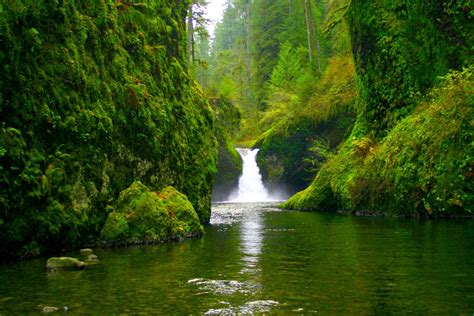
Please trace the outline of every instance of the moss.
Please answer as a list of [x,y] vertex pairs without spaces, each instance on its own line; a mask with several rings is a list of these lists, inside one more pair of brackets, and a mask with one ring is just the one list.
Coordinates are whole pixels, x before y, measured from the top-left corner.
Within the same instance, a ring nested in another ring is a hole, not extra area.
[[202,227],[199,222],[199,219],[192,205],[184,194],[181,193],[172,187],[168,187],[161,191],[159,195],[163,202],[165,207],[167,210],[172,222],[171,225],[171,238],[178,238],[187,237],[195,235],[200,235],[204,232]]
[[85,265],[84,262],[78,260],[78,259],[67,257],[53,257],[47,260],[46,269],[50,271],[67,270],[77,270],[84,269]]
[[413,113],[402,120],[379,142],[369,138],[355,138],[348,140],[340,153],[325,164],[310,187],[291,198],[283,207],[310,210],[343,210],[352,212],[361,211],[398,215],[421,216],[460,216],[472,214],[474,210],[474,188],[473,184],[474,156],[474,147],[472,141],[474,134],[474,100],[472,96],[473,72],[472,67],[459,72],[453,72],[421,102]]
[[118,213],[114,211],[108,215],[107,219],[103,228],[101,232],[101,239],[105,241],[125,242],[129,235],[129,226],[126,219],[124,214]]
[[[260,148],[258,155],[258,163],[264,180],[268,186],[280,186],[285,183],[290,186],[290,190],[300,190],[308,186],[312,181],[321,163],[326,160],[328,153],[334,151],[349,133],[356,118],[353,110],[356,99],[354,73],[354,65],[349,55],[331,57],[328,65],[318,82],[315,90],[305,105],[301,105],[297,114],[287,120],[282,120],[261,136],[254,146]],[[291,113],[291,108],[286,110]]]
[[199,218],[192,205],[189,201],[186,196],[170,186],[158,192],[151,191],[148,187],[137,181],[121,193],[117,202],[117,210],[110,213],[101,234],[102,242],[107,245],[144,244],[161,242],[174,239],[201,235],[203,232],[203,228],[200,223]]
[[377,1],[357,0],[351,2],[349,13],[349,23],[358,77],[362,85],[359,90],[363,101],[361,111],[363,124],[376,135],[382,137],[402,118],[410,113],[423,95],[438,82],[438,76],[444,75],[451,69],[459,70],[471,62],[471,46],[473,31],[472,11],[468,9],[469,5],[464,1],[417,0],[408,2],[387,0]]
[[351,135],[339,152],[323,166],[311,186],[288,201],[284,207],[312,210],[332,209],[353,212],[365,211],[397,215],[430,216],[461,216],[472,214],[474,190],[472,184],[473,135],[472,60],[470,44],[474,30],[471,12],[465,1],[377,1],[357,0],[351,2],[348,15],[357,75],[357,90],[359,95],[357,103],[358,117]]
[[213,133],[214,115],[201,90],[190,76],[185,55],[185,18],[190,1],[167,2],[146,0],[126,7],[115,1],[48,1],[6,1],[0,13],[0,163],[0,218],[3,224],[0,233],[0,251],[4,257],[32,253],[30,245],[37,245],[38,253],[76,247],[93,242],[99,235],[108,216],[105,207],[136,180],[155,189],[171,185],[188,196],[202,223],[209,222],[212,178],[216,170],[217,145]]

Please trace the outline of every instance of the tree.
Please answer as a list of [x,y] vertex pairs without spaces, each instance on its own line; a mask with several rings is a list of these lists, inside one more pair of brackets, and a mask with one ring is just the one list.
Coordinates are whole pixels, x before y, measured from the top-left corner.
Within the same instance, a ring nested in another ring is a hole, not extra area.
[[301,0],[305,2],[304,3],[304,7],[306,26],[308,51],[310,63],[314,62],[313,61],[313,41],[316,48],[317,56],[317,63],[318,73],[322,72],[321,71],[321,56],[320,43],[317,35],[314,20],[313,22],[314,16],[311,6],[311,0]]
[[208,33],[206,28],[207,20],[204,16],[205,8],[208,3],[204,0],[193,0],[192,4],[190,5],[187,17],[187,22],[188,36],[187,41],[188,63],[189,65],[194,64],[195,60],[195,34],[199,35],[201,38],[208,37]]
[[274,86],[284,88],[291,88],[296,79],[300,76],[301,72],[301,66],[298,55],[295,50],[289,42],[286,42],[281,46],[277,65],[274,68],[271,75],[270,83]]

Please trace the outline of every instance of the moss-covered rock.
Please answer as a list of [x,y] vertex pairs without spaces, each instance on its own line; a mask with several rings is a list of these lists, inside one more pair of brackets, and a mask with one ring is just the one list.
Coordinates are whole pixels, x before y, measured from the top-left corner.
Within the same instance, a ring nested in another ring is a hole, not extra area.
[[137,181],[121,193],[117,202],[116,210],[111,212],[108,217],[101,234],[101,238],[104,244],[109,245],[144,244],[157,243],[169,240],[201,235],[203,231],[199,218],[192,205],[184,195],[172,187],[167,187],[159,192],[152,191],[140,182]]
[[267,188],[276,190],[286,186],[293,193],[306,187],[311,183],[319,167],[349,134],[355,120],[354,105],[356,99],[354,73],[354,65],[349,55],[333,56],[329,61],[328,65],[319,81],[316,89],[306,105],[302,105],[298,113],[287,120],[283,120],[263,134],[254,146],[260,148],[257,161]]
[[84,269],[85,265],[85,263],[77,259],[69,257],[53,257],[47,260],[46,269],[49,271],[70,270],[79,270]]
[[405,1],[382,0],[378,1],[364,0],[356,0],[351,2],[348,13],[351,37],[358,78],[360,81],[359,92],[363,102],[360,111],[359,124],[364,127],[364,134],[370,132],[382,137],[402,118],[411,112],[419,101],[419,97],[423,95],[439,81],[438,77],[444,75],[451,69],[459,69],[470,64],[472,60],[472,43],[474,24],[472,17],[472,9],[466,1],[421,0]]
[[435,217],[452,216],[464,216],[474,213],[474,100],[471,89],[474,85],[474,76],[472,67],[461,72],[454,72],[446,77],[441,85],[433,90],[425,101],[421,102],[413,114],[400,121],[380,142],[368,137],[349,139],[339,154],[325,164],[310,187],[294,196],[282,206],[286,208],[306,210],[319,210],[380,213],[398,215]]
[[472,42],[474,26],[471,8],[463,1],[389,1],[354,0],[350,3],[348,14],[357,74],[359,100],[357,104],[358,115],[352,134],[338,153],[323,166],[310,187],[291,198],[283,207],[310,210],[342,210],[352,212],[366,212],[399,215],[452,216],[472,214],[474,208],[473,165],[474,150],[472,141],[474,132],[472,86]]
[[[216,170],[217,145],[213,133],[214,113],[187,69],[185,19],[190,1],[140,1],[140,5],[124,5],[119,1],[49,1],[9,1],[2,3],[0,11],[0,152],[0,252],[3,256],[27,256],[94,243],[101,231],[109,213],[105,207],[117,198],[119,194],[137,179],[149,187],[160,188],[172,185],[188,197],[203,224],[209,221],[213,174]],[[108,222],[105,231],[118,234],[127,229],[124,220],[118,216]]]
[[79,250],[81,256],[86,257],[89,255],[93,254],[93,250],[89,248],[82,248],[84,249],[80,249],[80,252]]

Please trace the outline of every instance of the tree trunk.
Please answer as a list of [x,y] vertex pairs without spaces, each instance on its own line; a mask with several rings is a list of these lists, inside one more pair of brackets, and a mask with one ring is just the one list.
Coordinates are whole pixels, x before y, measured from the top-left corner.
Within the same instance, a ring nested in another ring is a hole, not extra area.
[[194,36],[193,31],[194,33],[193,26],[193,15],[192,6],[191,4],[188,14],[188,32],[187,45],[188,65],[191,65],[192,62],[194,62],[194,40],[193,38]]
[[321,57],[320,44],[318,36],[315,29],[315,23],[313,20],[314,15],[313,14],[311,6],[311,3],[308,4],[308,8],[310,19],[311,28],[312,32],[312,35],[314,38],[316,49],[317,57],[317,61],[318,73],[321,73]]
[[250,46],[251,42],[250,33],[250,14],[251,0],[247,0],[247,4],[246,29],[246,67],[247,91],[250,92],[251,76],[251,51]]
[[309,5],[308,0],[303,0],[304,2],[304,10],[306,23],[307,35],[307,39],[308,49],[309,59],[310,63],[312,63],[313,57],[312,46],[311,33],[310,16]]

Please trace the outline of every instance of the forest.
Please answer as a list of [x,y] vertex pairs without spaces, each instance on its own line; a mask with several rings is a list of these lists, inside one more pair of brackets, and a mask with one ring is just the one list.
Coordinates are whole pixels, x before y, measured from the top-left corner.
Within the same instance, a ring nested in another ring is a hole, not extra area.
[[[197,78],[209,95],[219,100],[215,117],[225,123],[227,137],[219,138],[218,182],[224,190],[238,182],[239,162],[229,142],[238,146],[259,148],[258,161],[264,182],[270,190],[284,189],[290,193],[298,192],[281,206],[288,209],[309,210],[430,218],[471,216],[474,205],[473,89],[472,76],[473,11],[469,1],[305,1],[228,1],[222,21],[217,25],[214,40],[211,46],[206,36],[196,37],[194,70]],[[229,124],[230,104],[239,109],[233,117],[240,120],[240,130]]]
[[149,244],[201,235],[211,216],[211,200],[225,200],[237,185],[243,164],[234,147],[259,148],[257,161],[265,184],[270,191],[283,191],[292,196],[281,207],[294,210],[339,212],[431,218],[471,216],[474,210],[473,21],[471,1],[429,0],[402,1],[334,0],[229,0],[212,37],[206,32],[205,1],[44,0],[36,1],[7,0],[0,4],[0,251],[3,257],[27,257],[90,245],[112,245]]

